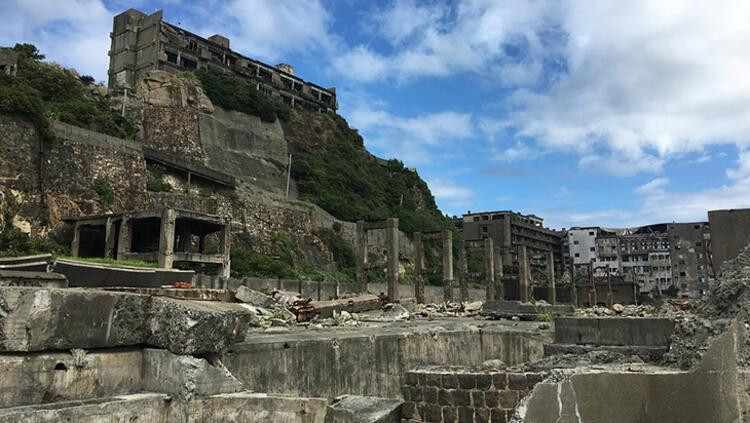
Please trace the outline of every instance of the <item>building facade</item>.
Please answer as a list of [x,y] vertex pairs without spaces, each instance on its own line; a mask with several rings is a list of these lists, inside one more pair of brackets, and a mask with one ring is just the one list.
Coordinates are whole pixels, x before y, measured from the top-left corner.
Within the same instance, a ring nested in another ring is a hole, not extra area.
[[712,271],[717,275],[719,275],[722,264],[728,260],[734,259],[750,242],[750,209],[734,209],[709,211],[708,214],[712,258],[711,256]]
[[0,74],[4,74],[12,76],[15,76],[17,72],[17,53],[11,48],[0,48]]
[[576,266],[587,265],[597,258],[596,240],[602,230],[598,227],[574,227],[567,230],[562,241],[563,245],[563,256],[568,264],[571,258]]
[[324,88],[295,76],[292,66],[283,63],[272,66],[245,56],[230,49],[230,40],[220,35],[214,35],[206,39],[162,20],[162,10],[149,15],[134,9],[115,15],[111,40],[109,78],[109,89],[133,89],[148,71],[161,70],[177,73],[199,69],[207,69],[241,76],[254,83],[260,92],[276,98],[293,107],[305,107],[334,112],[338,107],[335,88]]

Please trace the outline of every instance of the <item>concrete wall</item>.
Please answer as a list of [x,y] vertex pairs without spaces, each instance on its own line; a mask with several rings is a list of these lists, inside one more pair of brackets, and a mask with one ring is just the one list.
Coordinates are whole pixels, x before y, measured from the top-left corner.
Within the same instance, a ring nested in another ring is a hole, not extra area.
[[670,343],[670,338],[674,331],[674,321],[666,318],[622,318],[618,317],[602,318],[557,317],[555,321],[555,342],[569,344],[583,344],[617,346],[652,346],[667,347]]
[[250,389],[256,391],[331,398],[346,394],[399,398],[405,372],[417,366],[429,364],[452,365],[479,365],[488,359],[500,359],[508,365],[515,365],[528,360],[542,358],[543,343],[551,341],[547,334],[488,328],[455,327],[450,329],[437,326],[431,328],[422,326],[391,329],[383,328],[350,332],[328,333],[257,338],[251,341],[234,345],[231,352],[224,355],[222,360],[228,369]]
[[735,258],[750,242],[750,209],[733,209],[731,210],[719,210],[709,211],[708,214],[711,238],[712,260],[714,273],[718,275],[722,264],[726,261]]

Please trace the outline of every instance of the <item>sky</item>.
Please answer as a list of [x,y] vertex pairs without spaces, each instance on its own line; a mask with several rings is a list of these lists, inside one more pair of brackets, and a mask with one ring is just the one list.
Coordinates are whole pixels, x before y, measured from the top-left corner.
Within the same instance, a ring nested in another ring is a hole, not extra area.
[[589,226],[622,227],[654,223],[706,221],[707,210],[750,207],[750,3],[746,1],[552,0],[383,1],[355,0],[162,0],[0,0],[0,45],[34,42],[49,59],[105,82],[113,15],[132,7],[148,13],[163,9],[165,20],[205,37],[218,33],[230,37],[233,50],[268,63],[290,62],[298,76],[326,87],[336,87],[342,116],[363,135],[368,150],[381,157],[398,159],[417,170],[428,183],[443,213],[458,216],[468,211],[511,210],[542,216],[547,227]]

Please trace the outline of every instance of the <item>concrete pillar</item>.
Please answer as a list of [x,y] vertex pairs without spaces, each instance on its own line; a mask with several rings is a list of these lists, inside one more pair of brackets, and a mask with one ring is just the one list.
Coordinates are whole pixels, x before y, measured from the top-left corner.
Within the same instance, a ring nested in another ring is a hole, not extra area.
[[415,232],[414,234],[413,241],[415,249],[414,264],[415,286],[414,290],[416,302],[422,305],[425,301],[424,294],[424,282],[422,273],[423,267],[423,257],[422,232]]
[[174,257],[175,226],[176,214],[175,209],[165,208],[162,213],[160,225],[160,236],[158,258],[158,268],[171,269],[173,265]]
[[493,253],[495,258],[494,262],[495,278],[495,288],[496,286],[495,299],[501,301],[505,299],[505,290],[503,278],[503,258],[501,250],[499,247],[496,247]]
[[[463,302],[468,301],[468,266],[466,250],[466,242],[462,239],[459,245],[458,270],[459,274],[459,279],[460,301]],[[451,296],[452,298],[452,291]]]
[[526,246],[520,245],[518,248],[518,254],[519,294],[521,302],[529,302],[530,298],[529,293],[529,270],[527,253]]
[[365,230],[365,221],[357,221],[356,226],[355,242],[356,244],[356,280],[358,292],[363,293],[367,292],[367,277],[366,273],[367,253],[367,238]]
[[503,263],[513,264],[512,249],[512,237],[510,216],[506,216],[506,218],[502,222],[502,243],[498,247],[502,248],[503,256]]
[[109,258],[115,258],[115,244],[116,240],[115,237],[116,233],[112,217],[107,217],[105,225],[105,238],[104,257]]
[[131,245],[132,241],[132,223],[129,215],[123,215],[121,220],[119,237],[117,245],[117,259],[124,259],[126,254],[130,253],[132,249]]
[[76,223],[74,228],[73,241],[72,239],[71,250],[71,254],[74,258],[79,256],[80,244],[80,224]]
[[219,275],[223,277],[230,277],[231,263],[230,255],[231,253],[231,226],[232,222],[228,217],[224,221],[224,226],[222,231],[220,250],[222,254],[222,264],[219,270]]
[[547,252],[546,261],[546,268],[548,287],[548,302],[553,305],[557,304],[556,295],[555,275],[554,266],[554,253],[550,251],[551,252]]
[[608,289],[608,307],[612,307],[614,303],[613,289],[612,288],[610,270],[608,265],[606,268],[606,277]]
[[452,231],[445,229],[447,230],[442,230],[443,258],[442,262],[443,268],[444,301],[451,301],[453,298],[452,286],[453,282],[453,263],[452,240]]
[[579,306],[578,298],[578,294],[576,284],[576,270],[574,260],[573,258],[570,258],[570,265],[571,287],[571,302],[575,307]]
[[495,296],[497,292],[494,264],[494,246],[492,238],[485,238],[484,247],[485,269],[485,281],[486,301],[491,301],[496,299]]
[[399,241],[398,218],[389,218],[387,221],[387,251],[388,255],[387,270],[387,293],[388,297],[391,302],[397,302],[399,299],[398,284],[399,252]]
[[593,273],[593,258],[588,264],[588,275],[591,291],[591,299],[590,303],[592,307],[598,304],[597,292],[594,278]]

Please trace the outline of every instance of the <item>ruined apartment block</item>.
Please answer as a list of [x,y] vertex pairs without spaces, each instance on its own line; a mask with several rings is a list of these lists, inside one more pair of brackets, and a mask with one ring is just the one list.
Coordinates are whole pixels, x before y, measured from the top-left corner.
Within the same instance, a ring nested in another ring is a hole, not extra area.
[[159,70],[177,73],[199,69],[207,69],[241,76],[255,83],[258,90],[293,107],[306,107],[326,111],[335,111],[338,107],[335,88],[324,88],[295,76],[292,66],[284,63],[272,66],[245,56],[230,49],[230,40],[220,35],[214,35],[206,39],[162,20],[162,10],[148,15],[133,8],[114,17],[111,39],[109,78],[109,89],[125,88],[132,90],[148,71]]

